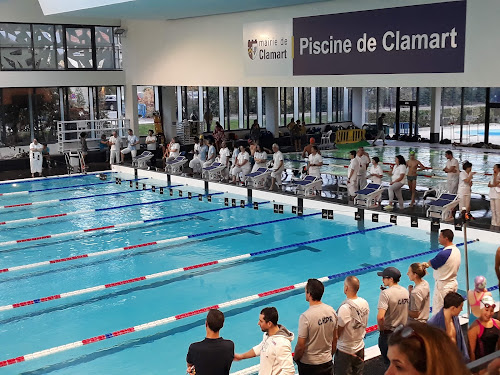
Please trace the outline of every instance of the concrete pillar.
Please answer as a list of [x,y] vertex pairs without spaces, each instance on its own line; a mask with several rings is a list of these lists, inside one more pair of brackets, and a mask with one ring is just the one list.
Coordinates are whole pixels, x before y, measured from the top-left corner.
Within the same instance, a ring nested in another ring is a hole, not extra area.
[[257,114],[258,122],[261,127],[263,126],[263,108],[262,104],[263,100],[262,95],[262,87],[257,87]]
[[[363,87],[356,87],[352,89],[352,122],[356,127],[361,128],[365,123],[365,91]],[[348,101],[348,91],[344,89],[344,102]],[[340,106],[345,104],[340,102]],[[348,112],[344,112],[345,116]],[[346,110],[344,106],[344,111]]]
[[175,86],[161,86],[162,100],[162,104],[161,113],[162,119],[164,132],[167,140],[176,135],[176,131],[175,126],[172,124],[177,121],[176,104],[177,99],[175,90]]
[[243,87],[239,86],[238,89],[238,129],[242,129],[246,127],[244,121],[244,110],[243,112],[244,106],[244,98]]
[[278,96],[279,89],[275,87],[265,87],[265,99],[266,125],[266,129],[271,132],[272,132],[275,137],[277,137],[279,133],[279,118],[278,111],[279,107]]
[[294,118],[295,120],[299,119],[299,89],[298,87],[294,87],[293,89],[294,95]]
[[431,107],[430,130],[430,143],[438,143],[440,139],[441,110],[441,105],[442,87],[432,87],[431,90]]
[[219,89],[219,121],[221,125],[224,129],[229,130],[229,124],[226,124],[226,119],[224,115],[225,102],[224,101],[224,87],[220,86]]
[[328,87],[327,90],[327,122],[332,122],[333,117],[332,116],[333,107],[332,105],[333,93],[333,89],[332,87]]
[[125,103],[126,113],[125,118],[130,119],[130,126],[133,130],[135,134],[139,134],[138,108],[137,85],[133,85],[127,84],[125,87]]
[[314,124],[317,122],[316,113],[316,87],[311,87],[311,123]]
[[202,122],[204,121],[204,93],[203,86],[199,86],[198,93],[199,102],[198,111],[199,116],[199,121]]

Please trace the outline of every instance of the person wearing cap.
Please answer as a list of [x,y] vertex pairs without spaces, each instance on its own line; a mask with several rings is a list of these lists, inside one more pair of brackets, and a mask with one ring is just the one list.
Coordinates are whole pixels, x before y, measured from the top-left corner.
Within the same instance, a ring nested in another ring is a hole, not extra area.
[[465,341],[458,316],[462,311],[464,303],[464,298],[459,294],[455,292],[449,292],[444,298],[443,307],[439,310],[433,310],[433,316],[428,320],[428,324],[437,327],[444,331],[453,343],[457,345],[458,350],[461,352],[465,362],[469,362],[469,354],[467,345]]
[[382,277],[383,284],[378,303],[378,308],[377,321],[379,332],[379,337],[378,344],[385,364],[389,366],[389,360],[387,356],[388,346],[388,339],[397,326],[407,324],[408,316],[409,294],[407,289],[399,285],[401,274],[397,268],[393,267],[387,267],[382,272],[378,272],[377,275]]
[[337,348],[335,353],[334,370],[334,374],[344,374],[359,375],[363,373],[364,365],[364,350],[365,346],[364,341],[369,314],[369,306],[367,301],[357,295],[360,285],[359,279],[355,276],[350,275],[344,280],[344,293],[347,298],[342,303],[337,311],[338,317],[338,335]]
[[321,167],[323,164],[323,159],[321,155],[319,154],[317,146],[313,145],[311,148],[311,153],[308,158],[308,174],[311,176],[317,177],[321,177],[320,171]]
[[480,301],[480,314],[478,318],[471,326],[468,332],[468,336],[470,348],[470,359],[473,361],[493,353],[499,349],[500,339],[500,321],[493,318],[494,311],[496,306],[493,297],[489,295],[485,295]]
[[481,313],[481,308],[480,303],[483,297],[493,295],[486,288],[487,282],[485,276],[477,276],[474,280],[474,289],[468,291],[467,296],[468,301],[471,308],[471,311],[474,317],[479,317]]
[[324,293],[324,286],[322,282],[316,279],[309,279],[305,287],[305,298],[309,305],[309,309],[300,315],[298,329],[298,340],[294,352],[294,360],[297,363],[300,375],[316,374],[321,375],[333,374],[333,370],[332,355],[336,346],[337,338],[337,315],[332,307],[322,302],[321,299]]
[[[312,153],[311,149],[315,144],[315,138],[313,137],[312,136],[309,140],[309,144],[306,145],[303,150],[302,154],[302,158],[306,158],[307,157]],[[318,152],[321,156],[321,153],[318,149]]]
[[417,182],[417,171],[421,171],[426,169],[430,169],[429,167],[425,167],[420,161],[415,158],[415,151],[409,151],[409,159],[406,164],[408,168],[407,177],[406,175],[408,184],[411,194],[411,200],[410,207],[413,207],[415,204],[416,186]]
[[438,238],[439,242],[444,248],[432,259],[428,262],[421,263],[427,268],[434,268],[433,275],[435,282],[432,304],[432,308],[434,312],[439,311],[443,306],[444,297],[450,292],[456,292],[458,289],[457,275],[461,262],[461,255],[459,249],[453,244],[454,234],[450,229],[443,229],[440,233]]

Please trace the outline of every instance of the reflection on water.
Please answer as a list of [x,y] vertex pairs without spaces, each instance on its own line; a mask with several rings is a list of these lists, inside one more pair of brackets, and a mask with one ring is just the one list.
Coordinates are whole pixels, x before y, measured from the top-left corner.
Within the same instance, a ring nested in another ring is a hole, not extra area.
[[[401,154],[407,159],[410,151],[415,151],[417,159],[421,161],[423,165],[432,167],[432,172],[436,178],[421,177],[417,182],[419,186],[426,187],[436,186],[440,182],[445,181],[446,174],[442,170],[446,164],[445,149],[430,149],[426,147],[394,146],[387,146],[385,147],[366,147],[365,150],[371,155],[369,157],[378,156],[382,163],[394,163],[395,156]],[[487,194],[489,190],[487,184],[491,177],[483,174],[492,172],[494,164],[500,162],[500,156],[497,154],[491,154],[459,150],[452,150],[460,165],[467,160],[473,164],[472,170],[478,172],[474,177],[472,191],[478,193]],[[350,150],[332,150],[322,151],[322,155],[325,157],[324,163],[329,165],[324,165],[321,170],[322,173],[326,173],[342,175],[347,175],[347,168],[345,168],[349,163],[349,157],[348,155]],[[300,153],[289,153],[284,157],[288,160],[284,163],[286,168],[300,168],[304,163]],[[388,170],[390,165],[383,165],[383,170]],[[389,175],[384,175],[384,181],[389,181]],[[431,170],[419,173],[429,175]]]

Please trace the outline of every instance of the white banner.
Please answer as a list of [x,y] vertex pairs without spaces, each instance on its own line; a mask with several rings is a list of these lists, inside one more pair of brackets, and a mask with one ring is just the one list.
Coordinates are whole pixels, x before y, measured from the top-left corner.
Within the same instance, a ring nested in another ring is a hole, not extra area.
[[293,60],[292,51],[293,47],[292,30],[292,19],[288,20],[259,22],[244,24],[243,29],[243,56],[246,75],[257,75],[292,76]]

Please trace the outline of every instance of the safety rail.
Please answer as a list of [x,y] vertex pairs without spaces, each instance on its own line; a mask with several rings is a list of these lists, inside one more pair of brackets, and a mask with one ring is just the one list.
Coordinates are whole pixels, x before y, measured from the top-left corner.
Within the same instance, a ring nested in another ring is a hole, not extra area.
[[127,135],[126,131],[130,128],[130,119],[103,119],[101,120],[86,120],[64,121],[58,121],[57,124],[58,152],[63,153],[66,151],[80,150],[80,133],[84,132],[88,135],[86,139],[89,149],[99,149],[99,142],[102,134],[105,134],[108,138],[115,130],[121,138]]
[[366,130],[364,129],[348,129],[344,130],[338,130],[335,134],[335,144],[343,144],[356,143],[365,140],[366,134]]

